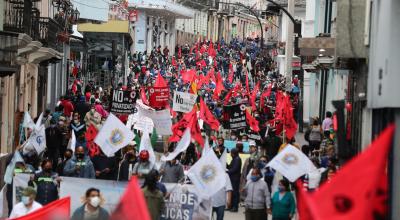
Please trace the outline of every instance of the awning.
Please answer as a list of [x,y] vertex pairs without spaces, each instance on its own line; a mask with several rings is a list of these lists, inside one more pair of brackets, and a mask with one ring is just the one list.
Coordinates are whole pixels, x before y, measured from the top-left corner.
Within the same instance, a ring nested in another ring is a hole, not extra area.
[[335,54],[335,50],[336,40],[335,38],[323,37],[319,37],[315,38],[300,38],[299,41],[300,55],[303,56],[318,56],[321,54],[324,56],[334,56]]
[[159,16],[167,17],[171,17],[183,19],[189,19],[194,17],[195,12],[191,9],[184,6],[180,4],[175,3],[171,1],[161,0],[129,0],[129,7],[136,8],[140,10],[144,10],[147,11],[152,14],[156,14]]

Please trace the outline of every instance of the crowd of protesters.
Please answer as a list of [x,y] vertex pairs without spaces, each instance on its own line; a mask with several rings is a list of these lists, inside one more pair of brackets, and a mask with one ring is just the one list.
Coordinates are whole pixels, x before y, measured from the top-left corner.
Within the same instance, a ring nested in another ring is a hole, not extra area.
[[[149,152],[145,150],[139,151],[140,132],[135,130],[137,137],[112,157],[107,157],[98,146],[93,143],[93,136],[100,129],[110,113],[109,108],[112,89],[144,91],[153,84],[159,74],[167,80],[170,91],[170,107],[174,91],[197,93],[205,102],[208,108],[222,124],[216,133],[205,125],[202,131],[207,136],[218,158],[227,151],[224,141],[235,141],[236,147],[230,150],[231,162],[226,165],[226,186],[212,197],[213,210],[217,220],[223,220],[225,209],[237,213],[241,204],[245,207],[245,216],[247,220],[267,219],[268,213],[276,220],[291,219],[295,213],[295,200],[292,194],[293,186],[284,178],[276,179],[275,171],[265,165],[288,144],[296,146],[309,156],[318,168],[318,172],[302,176],[306,189],[315,190],[321,182],[330,180],[337,168],[332,131],[332,114],[328,111],[322,124],[318,118],[314,119],[305,135],[308,145],[298,146],[294,137],[288,138],[282,130],[282,122],[276,119],[277,98],[281,94],[289,95],[294,111],[294,119],[298,118],[296,111],[298,103],[299,81],[295,76],[289,90],[285,84],[285,78],[277,72],[271,51],[261,50],[256,41],[249,39],[242,40],[234,39],[230,42],[213,42],[207,41],[199,42],[194,45],[178,45],[175,49],[175,56],[171,57],[169,49],[158,47],[149,52],[130,54],[130,74],[125,85],[121,82],[115,82],[107,88],[101,88],[92,81],[83,83],[77,78],[68,94],[62,97],[54,111],[46,110],[41,119],[45,126],[47,149],[42,153],[23,152],[24,142],[30,135],[29,129],[21,128],[21,145],[17,149],[22,155],[24,160],[15,164],[14,173],[28,173],[32,175],[28,187],[23,191],[21,203],[12,206],[12,183],[8,185],[7,198],[9,206],[10,218],[22,216],[58,199],[60,176],[110,180],[127,181],[134,175],[143,180],[143,191],[152,219],[161,219],[161,213],[164,206],[164,199],[168,194],[163,183],[181,183],[185,178],[184,170],[195,163],[201,156],[201,146],[192,143],[186,151],[158,167],[149,162]],[[242,104],[251,105],[251,101],[256,105],[251,114],[259,124],[259,131],[254,133],[260,138],[252,139],[250,128],[236,130],[226,129],[224,125],[227,120],[224,110],[224,105]],[[87,188],[82,207],[74,211],[72,219],[107,219],[109,215],[101,206],[105,202],[99,189],[82,186]],[[196,71],[197,80],[189,81],[182,78],[182,73],[191,69]],[[219,74],[223,78],[223,88],[219,94],[215,94]],[[172,117],[175,124],[184,114],[178,112]],[[70,146],[72,130],[76,138],[76,146]],[[244,152],[243,147],[244,142],[249,143],[249,152]],[[117,115],[123,122],[127,121],[128,115]],[[168,151],[172,152],[177,143],[170,143]],[[248,158],[242,161],[241,154],[250,154]],[[151,140],[155,142],[160,138],[155,135]],[[273,181],[277,183],[275,189]]]

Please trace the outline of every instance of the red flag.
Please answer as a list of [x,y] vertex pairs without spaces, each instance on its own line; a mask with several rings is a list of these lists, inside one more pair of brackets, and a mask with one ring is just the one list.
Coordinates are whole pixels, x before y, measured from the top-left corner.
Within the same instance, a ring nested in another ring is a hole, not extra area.
[[246,93],[249,94],[250,94],[250,90],[248,77],[248,73],[246,70],[246,77],[245,81],[246,87]]
[[167,83],[160,73],[158,73],[158,74],[155,81],[154,86],[155,87],[168,87],[168,84]]
[[86,141],[86,145],[88,149],[90,158],[91,157],[95,157],[93,156],[98,155],[100,154],[100,149],[98,145],[94,143],[94,140],[97,135],[98,131],[96,127],[95,126],[91,124],[86,131],[85,135]]
[[259,132],[260,130],[258,121],[252,116],[248,110],[244,110],[246,111],[246,120],[248,124],[251,127],[249,128],[255,132]]
[[146,95],[145,88],[143,87],[141,87],[140,96],[143,103],[143,104],[148,105],[149,105],[149,103]]
[[299,215],[299,220],[312,220],[314,219],[312,215],[312,213],[309,206],[310,206],[309,196],[307,195],[305,190],[303,186],[303,183],[300,179],[296,181],[296,185],[297,189],[296,192],[297,204],[297,208]]
[[196,75],[196,70],[192,69],[189,69],[189,70],[181,72],[183,82],[186,83],[190,83],[195,79]]
[[218,51],[220,51],[221,47],[220,48],[220,43],[218,41]]
[[15,218],[12,220],[39,220],[37,219],[44,220],[55,220],[53,219],[62,220],[66,220],[70,219],[70,197],[64,197],[66,198],[59,199],[52,202],[33,212],[21,217]]
[[252,111],[255,111],[256,109],[256,97],[259,90],[259,84],[260,86],[259,81],[254,88],[250,98],[250,102],[252,107]]
[[272,88],[272,85],[270,84],[267,89],[267,90],[262,93],[260,97],[260,106],[258,107],[263,108],[264,108],[264,106],[265,98],[270,96]]
[[201,119],[211,127],[211,129],[218,131],[220,125],[218,120],[215,117],[210,111],[206,105],[202,98],[200,98],[200,111],[199,118]]
[[145,199],[141,190],[136,176],[133,176],[130,181],[114,212],[110,215],[110,220],[119,220],[123,219],[136,220],[151,220],[147,205]]
[[214,83],[216,82],[215,71],[214,73],[214,68],[212,68],[208,71],[207,76],[209,80],[211,79]]
[[174,56],[173,58],[172,56],[172,61],[171,62],[174,67],[177,67],[177,63]]
[[387,177],[387,160],[395,129],[394,125],[390,125],[381,133],[379,137],[372,142],[366,150],[354,158],[342,167],[330,181],[322,185],[319,190],[310,195],[310,207],[317,220],[321,219],[326,220],[337,220],[360,219],[364,220],[387,219],[385,216],[387,193],[388,188],[385,176]]
[[182,50],[181,46],[179,46],[178,53],[178,58],[181,59],[182,55]]
[[185,129],[188,127],[193,119],[193,114],[197,114],[195,108],[193,108],[192,111],[185,114],[183,116],[176,124],[172,125],[171,129],[173,134],[170,136],[169,141],[170,142],[178,142],[181,138]]
[[216,52],[214,48],[214,46],[212,42],[210,42],[210,47],[209,45],[208,52],[209,56],[214,57],[216,56]]
[[220,72],[218,72],[216,80],[216,86],[214,91],[213,98],[216,100],[220,99],[219,98],[220,93],[224,90],[224,87],[222,78]]
[[171,142],[178,142],[181,138],[186,128],[189,127],[191,128],[191,137],[195,140],[202,146],[203,146],[204,142],[203,137],[202,139],[200,128],[198,124],[197,112],[197,108],[193,107],[192,111],[185,114],[181,120],[177,123],[173,125],[171,129],[173,133],[170,137],[169,140]]
[[231,84],[233,81],[234,76],[234,72],[233,69],[232,64],[229,64],[229,69],[228,78],[228,82]]
[[199,61],[195,64],[198,66],[202,67],[202,68],[207,66],[206,61],[205,63],[205,59],[204,61],[203,59]]
[[[193,117],[193,120],[191,122],[191,138],[198,142],[198,143],[200,146],[204,146],[204,142],[198,122],[197,112],[196,112]],[[193,109],[197,109],[196,107]]]

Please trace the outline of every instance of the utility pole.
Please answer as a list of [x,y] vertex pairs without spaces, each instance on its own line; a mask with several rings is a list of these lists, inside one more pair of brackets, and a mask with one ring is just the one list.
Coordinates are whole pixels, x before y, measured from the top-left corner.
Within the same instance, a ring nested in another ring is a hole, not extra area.
[[[287,35],[285,51],[286,59],[286,90],[290,91],[291,90],[292,76],[292,67],[293,47],[293,40],[294,24],[288,20],[287,25]],[[294,14],[294,0],[288,0],[288,13],[292,15]]]

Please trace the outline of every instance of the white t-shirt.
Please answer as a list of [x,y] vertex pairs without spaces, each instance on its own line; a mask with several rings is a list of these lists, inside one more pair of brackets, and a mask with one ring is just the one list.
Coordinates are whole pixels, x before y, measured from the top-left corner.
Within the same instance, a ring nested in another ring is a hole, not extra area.
[[20,217],[28,214],[37,210],[41,208],[42,206],[41,204],[35,201],[33,201],[33,203],[30,209],[29,209],[21,202],[17,203],[13,208],[11,213],[9,217],[10,219]]
[[230,179],[228,175],[228,174],[225,173],[226,182],[225,186],[212,196],[212,207],[218,207],[226,205],[226,200],[227,196],[226,192],[231,191],[232,191],[232,187]]

